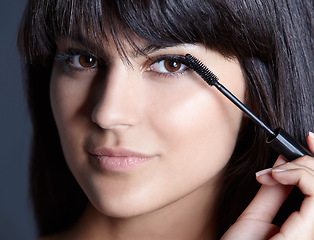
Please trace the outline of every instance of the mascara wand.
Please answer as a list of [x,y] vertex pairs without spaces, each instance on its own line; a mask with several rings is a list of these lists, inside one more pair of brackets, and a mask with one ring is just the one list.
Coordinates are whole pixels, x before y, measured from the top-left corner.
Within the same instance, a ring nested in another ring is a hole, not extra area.
[[306,155],[313,156],[311,152],[299,143],[283,129],[277,128],[273,131],[263,122],[255,115],[238,99],[227,89],[223,85],[218,82],[217,76],[213,73],[200,61],[191,55],[186,53],[185,59],[187,62],[188,66],[192,69],[205,80],[208,85],[214,86],[232,102],[239,108],[254,122],[258,125],[262,127],[269,135],[266,141],[273,148],[280,154],[284,156],[289,162],[299,157]]

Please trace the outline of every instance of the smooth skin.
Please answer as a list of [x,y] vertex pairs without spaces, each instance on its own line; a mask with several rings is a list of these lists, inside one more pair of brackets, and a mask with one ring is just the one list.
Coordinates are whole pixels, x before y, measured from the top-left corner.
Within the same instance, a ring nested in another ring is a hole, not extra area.
[[[208,86],[195,72],[183,66],[173,72],[166,70],[172,65],[162,60],[165,56],[184,56],[188,53],[192,53],[215,72],[223,84],[227,87],[240,99],[244,100],[245,86],[242,70],[237,60],[225,57],[200,45],[188,44],[148,51],[148,57],[134,53],[132,48],[128,48],[128,55],[131,65],[121,59],[112,42],[104,44],[103,50],[107,56],[99,56],[106,65],[106,69],[100,67],[83,67],[79,65],[88,66],[88,58],[80,59],[78,52],[85,54],[88,49],[78,43],[64,40],[58,44],[57,60],[53,68],[50,87],[51,103],[65,157],[70,169],[91,202],[77,225],[66,233],[66,239],[137,239],[153,239],[174,240],[208,239],[214,235],[210,217],[219,185],[221,172],[227,163],[235,146],[242,119],[242,112],[214,88]],[[90,157],[90,152],[100,148],[106,148],[114,152],[129,150],[150,157],[149,161],[130,169],[119,171],[103,169]],[[75,55],[65,61],[61,61],[69,49],[75,49]],[[139,39],[137,45],[144,49],[150,48],[149,44]]]
[[[70,169],[90,201],[83,215],[73,227],[64,232],[45,239],[100,239],[137,239],[190,240],[211,239],[215,232],[211,217],[222,171],[229,159],[235,146],[243,115],[233,104],[214,88],[209,87],[196,73],[183,67],[171,72],[165,70],[166,62],[160,59],[165,56],[183,56],[187,53],[191,53],[211,69],[225,86],[241,100],[244,100],[245,87],[243,73],[237,60],[225,57],[200,45],[181,45],[149,51],[148,56],[138,55],[130,47],[127,52],[131,65],[122,60],[111,41],[104,43],[103,50],[106,56],[100,56],[106,64],[106,70],[86,56],[87,49],[76,42],[65,40],[58,42],[58,56],[53,68],[50,89],[51,103],[65,157]],[[247,214],[253,211],[257,217],[248,223],[255,227],[260,221],[255,221],[262,213],[258,211],[259,203],[278,195],[277,205],[281,205],[281,200],[286,194],[280,184],[295,184],[295,171],[290,171],[272,173],[272,178],[281,183],[274,186],[267,186],[268,181],[260,181],[265,185],[245,213],[226,235],[224,239],[266,239],[264,238],[252,238],[261,228],[244,238],[242,228],[246,228]],[[130,151],[147,156],[148,161],[133,168],[114,170],[103,169],[89,153],[100,148],[106,148],[113,152]],[[148,43],[137,38],[137,45],[147,49]],[[76,49],[70,57],[65,57],[69,49]],[[303,183],[310,188],[313,184],[313,180]],[[313,169],[308,160],[303,166]],[[313,152],[314,140],[308,140]],[[291,176],[281,179],[276,176],[285,175]],[[270,208],[269,212],[274,213],[277,209]],[[302,178],[308,173],[301,171]],[[311,207],[314,203],[310,203],[305,208]]]

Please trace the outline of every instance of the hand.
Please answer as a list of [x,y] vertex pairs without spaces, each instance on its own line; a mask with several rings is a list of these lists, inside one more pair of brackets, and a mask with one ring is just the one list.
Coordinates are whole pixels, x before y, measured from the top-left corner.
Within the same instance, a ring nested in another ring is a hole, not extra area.
[[[257,173],[257,180],[263,184],[256,196],[234,224],[228,230],[221,239],[224,240],[269,240],[314,240],[314,158],[309,156],[304,156],[291,162],[287,162],[280,156],[277,160],[273,168],[264,170]],[[294,185],[298,187],[302,191],[305,196],[301,206],[300,211],[292,213],[285,221],[281,228],[271,224],[280,207],[292,189]],[[308,135],[307,142],[310,150],[314,153],[314,136]]]

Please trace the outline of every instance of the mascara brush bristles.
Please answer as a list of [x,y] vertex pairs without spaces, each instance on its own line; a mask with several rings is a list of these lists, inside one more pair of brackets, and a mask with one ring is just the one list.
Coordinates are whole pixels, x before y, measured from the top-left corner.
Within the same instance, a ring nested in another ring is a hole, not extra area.
[[210,85],[216,85],[214,84],[218,82],[218,77],[212,72],[200,61],[196,58],[189,54],[186,54],[185,58],[190,68],[194,70],[197,73]]

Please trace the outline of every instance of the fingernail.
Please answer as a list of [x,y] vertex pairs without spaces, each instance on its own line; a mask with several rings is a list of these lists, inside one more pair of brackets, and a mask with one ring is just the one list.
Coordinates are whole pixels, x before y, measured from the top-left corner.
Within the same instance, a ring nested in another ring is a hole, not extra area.
[[310,137],[313,138],[314,138],[314,133],[310,131],[309,134]]
[[280,169],[276,168],[271,170],[273,171],[271,172],[281,172],[288,171],[288,169],[284,169],[278,168]]
[[256,172],[256,177],[258,177],[272,171],[272,168],[267,168],[269,169],[265,169],[258,172]]

